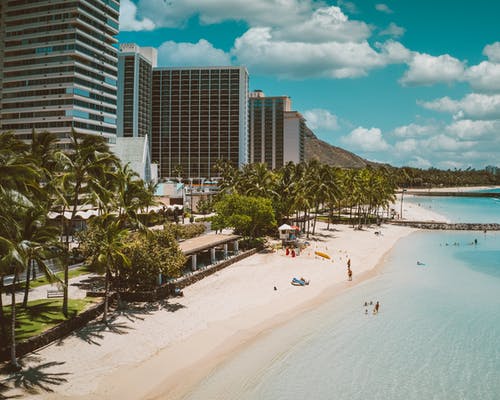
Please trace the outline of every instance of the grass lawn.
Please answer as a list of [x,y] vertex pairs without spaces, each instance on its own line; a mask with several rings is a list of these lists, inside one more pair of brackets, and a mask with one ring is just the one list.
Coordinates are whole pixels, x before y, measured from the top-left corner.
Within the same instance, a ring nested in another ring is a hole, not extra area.
[[[61,311],[62,305],[62,299],[41,299],[28,302],[28,308],[16,307],[16,337],[18,341],[24,340],[28,338],[36,335],[56,325],[65,320],[64,316]],[[82,311],[92,304],[101,300],[97,298],[86,298],[84,299],[69,299],[68,308],[70,318]],[[7,330],[10,332],[10,306],[3,307],[5,313]]]
[[[83,266],[70,270],[69,271],[69,279],[83,275],[92,273],[93,271],[89,270],[87,266]],[[45,276],[43,276],[31,281],[30,282],[30,288],[35,288],[41,286],[46,285],[50,283]],[[64,271],[61,271],[54,274],[62,280],[64,280]]]

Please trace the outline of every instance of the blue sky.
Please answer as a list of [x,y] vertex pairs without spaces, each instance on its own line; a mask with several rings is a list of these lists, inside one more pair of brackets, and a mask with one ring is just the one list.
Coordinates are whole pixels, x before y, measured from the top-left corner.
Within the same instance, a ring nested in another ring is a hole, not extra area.
[[498,21],[500,2],[492,0],[465,2],[453,0],[338,0],[332,1],[292,0],[121,0],[120,41],[159,48],[159,66],[244,65],[249,69],[251,90],[260,89],[270,96],[286,95],[291,97],[293,108],[305,116],[308,124],[319,138],[369,159],[399,166],[408,165],[423,168],[482,168],[487,165],[500,165],[500,30]]

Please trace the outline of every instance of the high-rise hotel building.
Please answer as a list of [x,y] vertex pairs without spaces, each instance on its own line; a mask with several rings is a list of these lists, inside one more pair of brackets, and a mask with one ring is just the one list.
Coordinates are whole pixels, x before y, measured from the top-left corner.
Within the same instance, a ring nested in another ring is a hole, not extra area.
[[57,134],[63,144],[66,136],[73,128],[80,133],[106,136],[110,142],[114,141],[116,132],[117,76],[117,49],[113,46],[117,41],[120,0],[1,0],[0,32],[3,36],[0,61],[1,99],[1,131],[13,131],[28,140],[32,130],[41,131],[46,130]]
[[141,137],[150,136],[151,132],[152,104],[152,69],[157,66],[157,49],[150,47],[140,47],[132,43],[125,43],[120,45],[120,50],[118,58],[118,94],[117,117],[117,136],[122,137]]
[[152,93],[152,160],[159,164],[159,178],[174,177],[179,173],[184,177],[194,178],[198,177],[209,178],[218,175],[214,168],[218,160],[226,160],[237,169],[248,162],[248,73],[245,67],[181,67],[177,68],[155,68],[153,72]]
[[291,99],[287,96],[276,96],[272,97],[266,96],[260,89],[249,94],[249,163],[266,163],[269,168],[274,169],[280,168],[290,161],[297,163],[304,161],[304,145],[305,121],[301,114],[291,110]]

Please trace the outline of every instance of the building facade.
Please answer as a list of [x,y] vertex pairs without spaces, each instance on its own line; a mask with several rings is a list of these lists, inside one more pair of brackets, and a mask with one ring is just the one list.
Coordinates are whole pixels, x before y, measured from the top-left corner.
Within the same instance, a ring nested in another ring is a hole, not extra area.
[[159,177],[163,178],[180,176],[194,178],[202,177],[207,178],[218,176],[214,167],[218,160],[226,160],[237,169],[248,162],[248,73],[245,67],[189,67],[184,68],[155,68],[153,72],[152,93],[152,126],[151,139],[152,161],[159,164]]
[[117,137],[138,137],[151,136],[152,98],[152,69],[157,66],[157,49],[150,47],[140,47],[135,44],[128,43],[120,45],[120,52],[118,58],[118,93],[117,116]]
[[266,163],[269,168],[273,169],[280,168],[290,161],[298,163],[304,160],[304,138],[305,122],[301,115],[295,111],[291,111],[291,99],[287,96],[281,96],[267,97],[262,91],[258,90],[249,94],[249,163]]
[[113,46],[117,41],[120,0],[2,0],[1,30],[3,34],[3,56],[0,62],[0,75],[2,80],[0,131],[13,131],[24,139],[29,139],[32,131],[50,131],[58,136],[62,144],[72,129],[85,134],[105,136],[112,143],[116,136],[117,76],[117,49]]
[[297,164],[305,161],[305,143],[306,121],[300,113],[296,111],[288,111],[284,113],[284,135],[283,144],[284,164],[291,162]]

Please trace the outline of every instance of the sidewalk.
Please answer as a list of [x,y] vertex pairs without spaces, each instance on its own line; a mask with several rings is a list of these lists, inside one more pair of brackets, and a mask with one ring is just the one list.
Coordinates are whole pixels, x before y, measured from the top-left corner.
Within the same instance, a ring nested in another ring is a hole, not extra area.
[[[68,294],[70,299],[81,299],[86,297],[86,290],[82,289],[75,284],[77,284],[91,277],[98,276],[97,274],[89,274],[85,275],[81,275],[77,277],[70,279],[69,282]],[[29,295],[29,301],[34,300],[43,299],[47,299],[47,290],[59,290],[58,283],[40,286],[30,290]],[[4,306],[7,306],[11,304],[11,293],[2,293],[2,301]],[[24,295],[24,290],[16,291],[16,303],[22,302]]]

